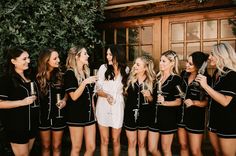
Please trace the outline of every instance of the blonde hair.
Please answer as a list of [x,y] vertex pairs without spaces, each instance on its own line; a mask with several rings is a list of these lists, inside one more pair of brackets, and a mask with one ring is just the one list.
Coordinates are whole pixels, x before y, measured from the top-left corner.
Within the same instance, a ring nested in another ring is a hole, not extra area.
[[[169,50],[167,51],[164,52],[164,54],[163,52],[161,56],[165,56],[170,62],[174,62],[174,66],[173,66],[171,71],[173,72],[170,74],[174,75],[178,75],[179,73],[178,65],[179,63],[178,57],[175,51]],[[157,74],[157,79],[160,79],[163,75],[162,71],[159,71]]]
[[83,69],[82,69],[85,75],[86,76],[79,74],[79,72],[77,66],[76,56],[80,57],[81,55],[82,49],[84,49],[84,47],[76,46],[71,48],[70,48],[68,52],[68,55],[66,60],[66,64],[67,70],[72,70],[74,72],[79,84],[85,79],[90,76],[90,70],[88,66],[89,65],[83,65]]
[[[144,65],[146,69],[145,73],[146,77],[146,79],[144,83],[145,83],[149,91],[152,93],[154,80],[155,80],[155,76],[154,65],[153,58],[151,56],[147,55],[143,55],[141,56],[136,58],[135,61],[138,59],[141,59],[139,60],[143,61]],[[130,74],[128,78],[127,85],[125,89],[125,92],[127,92],[127,90],[131,84],[133,88],[136,81],[137,83],[137,76],[135,72],[134,71],[134,64],[131,70]]]
[[226,67],[234,71],[236,71],[236,55],[235,51],[232,46],[228,43],[219,43],[221,44],[217,44],[213,46],[213,48],[212,55],[217,58],[216,66],[220,73],[221,75],[221,73],[225,73],[223,69],[225,67]]

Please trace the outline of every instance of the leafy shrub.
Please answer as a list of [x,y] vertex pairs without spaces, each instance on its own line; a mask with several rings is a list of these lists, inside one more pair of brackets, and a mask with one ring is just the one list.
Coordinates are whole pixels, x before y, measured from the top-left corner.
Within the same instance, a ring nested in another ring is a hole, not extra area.
[[0,56],[4,55],[2,50],[8,47],[22,46],[27,48],[32,58],[36,59],[37,55],[42,48],[49,47],[57,48],[61,52],[65,53],[71,45],[82,44],[88,47],[93,48],[95,44],[101,44],[101,42],[98,38],[99,34],[95,28],[95,24],[102,21],[104,18],[103,11],[107,0],[38,0],[1,0],[0,5]]

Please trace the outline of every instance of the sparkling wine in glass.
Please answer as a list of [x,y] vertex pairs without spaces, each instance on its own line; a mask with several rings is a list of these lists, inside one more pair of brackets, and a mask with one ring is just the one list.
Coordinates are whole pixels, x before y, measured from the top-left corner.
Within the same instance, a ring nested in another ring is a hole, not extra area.
[[[109,111],[106,113],[110,116],[112,116],[112,110],[114,102],[114,97],[108,93],[104,92],[108,95],[107,97],[108,101],[109,105],[108,103],[109,107],[108,105],[109,108]],[[109,103],[110,101],[112,103]]]
[[58,109],[58,116],[55,118],[63,118],[63,116],[61,116],[61,109],[59,103],[61,99],[61,96],[58,92],[56,95],[56,105]]
[[160,80],[157,84],[157,94],[160,95],[162,94],[162,86]]
[[[162,86],[160,81],[158,81],[157,84],[157,99],[158,97],[158,96],[162,95],[163,91],[162,93]],[[158,104],[161,104],[161,101],[157,101],[155,108],[155,123],[157,123],[157,116],[158,108]]]
[[98,69],[94,69],[93,71],[93,75],[96,76],[97,76]]
[[186,94],[183,92],[179,84],[178,86],[177,84],[176,89],[178,90],[179,94],[179,96],[183,99],[185,99]]
[[[202,74],[204,74],[208,64],[207,65],[207,61],[203,62],[203,63],[199,70],[198,69],[198,74],[204,75]],[[200,86],[199,82],[195,81],[194,80],[193,85],[197,87]]]
[[[158,96],[162,95],[163,91],[162,93],[162,86],[160,81],[158,81],[157,86],[157,96]],[[161,103],[161,101],[157,101],[157,103]]]
[[[148,85],[147,87],[146,83],[142,83],[142,91],[144,91],[148,90]],[[141,104],[146,105],[148,104],[148,102],[146,98],[145,96],[144,98],[144,102]]]
[[[36,93],[35,86],[34,82],[30,82],[30,94],[31,96],[35,95],[36,97]],[[39,104],[38,106],[34,100],[32,107],[31,105],[32,108],[39,107]]]

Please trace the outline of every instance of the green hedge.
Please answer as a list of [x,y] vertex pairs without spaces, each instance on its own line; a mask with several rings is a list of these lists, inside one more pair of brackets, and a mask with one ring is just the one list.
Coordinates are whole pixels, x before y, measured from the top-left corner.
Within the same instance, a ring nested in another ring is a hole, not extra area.
[[73,45],[78,44],[82,44],[88,47],[93,48],[95,44],[102,44],[98,37],[99,35],[94,25],[104,19],[103,11],[107,0],[1,0],[0,5],[0,57],[3,53],[3,49],[16,46],[22,46],[28,49],[34,60],[41,49],[47,47],[53,47],[64,53]]

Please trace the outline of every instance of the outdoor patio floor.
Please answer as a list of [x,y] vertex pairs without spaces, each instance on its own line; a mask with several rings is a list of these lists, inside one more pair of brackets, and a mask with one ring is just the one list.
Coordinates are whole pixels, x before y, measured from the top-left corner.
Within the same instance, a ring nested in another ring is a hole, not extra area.
[[[71,146],[70,144],[70,140],[68,130],[66,130],[63,138],[62,151],[62,156],[69,156]],[[13,156],[12,152],[11,151],[10,145],[0,140],[0,156]],[[205,139],[202,146],[203,155],[206,156],[213,156],[213,152],[208,139]],[[121,156],[127,156],[127,141],[124,130],[122,130],[121,139]],[[40,142],[38,138],[37,138],[35,142],[34,146],[31,153],[31,156],[40,156],[41,151],[40,146]],[[176,136],[175,136],[172,147],[173,155],[174,156],[178,156],[179,150],[178,140],[177,140]],[[100,156],[100,142],[99,133],[97,136],[97,144],[94,156]],[[109,156],[112,156],[112,145],[110,142],[109,147]],[[85,148],[83,145],[81,152],[81,155],[83,155]]]

